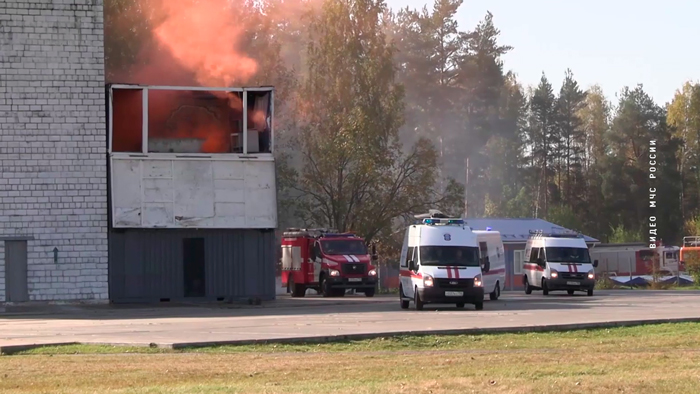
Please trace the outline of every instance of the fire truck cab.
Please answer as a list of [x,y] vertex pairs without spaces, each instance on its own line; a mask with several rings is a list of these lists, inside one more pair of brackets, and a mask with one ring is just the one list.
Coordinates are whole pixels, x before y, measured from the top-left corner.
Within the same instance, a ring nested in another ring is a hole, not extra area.
[[533,289],[542,290],[544,295],[548,295],[549,291],[566,290],[570,296],[576,291],[586,291],[588,296],[593,296],[595,281],[595,275],[594,268],[598,266],[598,260],[591,261],[589,250],[582,236],[576,233],[545,233],[541,231],[531,231],[525,250],[524,272],[523,279],[526,294],[531,294]]
[[325,297],[338,296],[344,296],[348,289],[362,292],[368,297],[373,297],[376,291],[377,283],[377,268],[372,263],[377,260],[376,250],[373,243],[371,256],[364,239],[350,233],[340,233],[331,229],[304,229],[290,228],[284,232],[282,240],[282,286],[295,297],[303,297],[308,289],[313,289]]

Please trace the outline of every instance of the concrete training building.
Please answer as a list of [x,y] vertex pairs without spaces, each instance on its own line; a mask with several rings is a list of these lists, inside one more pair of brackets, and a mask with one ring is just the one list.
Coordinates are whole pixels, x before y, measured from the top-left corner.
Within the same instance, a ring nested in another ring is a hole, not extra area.
[[[205,90],[139,86],[105,86],[103,15],[102,0],[11,0],[0,3],[0,302],[84,300],[141,301],[259,297],[274,298],[274,231],[278,223],[274,166],[273,89],[220,89],[216,95]],[[181,119],[194,120],[228,133],[213,151],[201,137],[167,135],[179,131]],[[189,102],[166,110],[167,122],[158,123],[162,111],[152,112],[152,105],[175,98]],[[128,144],[135,134],[139,145]],[[231,109],[222,112],[222,101]],[[143,112],[134,113],[134,102]]]

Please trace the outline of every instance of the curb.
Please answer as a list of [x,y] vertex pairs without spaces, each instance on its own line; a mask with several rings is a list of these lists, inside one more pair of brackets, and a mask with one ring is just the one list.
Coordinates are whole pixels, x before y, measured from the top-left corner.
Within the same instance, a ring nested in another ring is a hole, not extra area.
[[81,342],[65,342],[41,344],[29,344],[0,346],[0,355],[11,355],[20,352],[45,347],[76,345],[96,345],[122,347],[145,347],[178,350],[197,348],[223,346],[234,346],[268,344],[284,344],[327,343],[356,340],[363,340],[404,336],[418,336],[437,335],[444,336],[525,333],[534,333],[570,331],[607,328],[626,327],[672,323],[700,323],[700,317],[683,318],[654,319],[587,323],[529,326],[435,330],[403,331],[317,336],[308,337],[276,338],[253,340],[242,340],[199,342],[162,343],[129,343]]

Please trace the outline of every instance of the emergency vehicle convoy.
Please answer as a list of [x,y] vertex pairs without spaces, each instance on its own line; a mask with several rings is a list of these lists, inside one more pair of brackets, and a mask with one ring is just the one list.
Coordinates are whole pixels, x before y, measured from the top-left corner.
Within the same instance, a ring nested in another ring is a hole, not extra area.
[[589,297],[593,295],[595,283],[595,275],[594,268],[598,266],[598,260],[591,262],[588,248],[582,236],[575,233],[552,233],[546,234],[540,231],[530,231],[530,236],[526,245],[523,266],[524,274],[523,278],[526,294],[531,294],[533,290],[542,290],[545,296],[551,291],[566,290],[570,296],[576,291],[586,291]]
[[421,221],[406,228],[401,255],[399,295],[401,309],[407,309],[412,300],[417,310],[422,310],[426,303],[454,303],[459,308],[463,308],[467,302],[473,304],[477,310],[482,310],[485,292],[489,292],[491,300],[498,299],[505,280],[505,257],[500,233],[493,231],[474,231],[460,218],[450,218],[434,209],[428,214],[414,216]]
[[307,229],[289,228],[283,233],[282,246],[282,287],[286,286],[292,297],[303,297],[308,289],[314,289],[325,297],[336,296],[344,296],[348,289],[362,292],[368,297],[374,297],[377,286],[377,268],[371,263],[378,258],[373,244],[371,257],[364,240],[351,233],[339,233],[335,230],[323,229]]

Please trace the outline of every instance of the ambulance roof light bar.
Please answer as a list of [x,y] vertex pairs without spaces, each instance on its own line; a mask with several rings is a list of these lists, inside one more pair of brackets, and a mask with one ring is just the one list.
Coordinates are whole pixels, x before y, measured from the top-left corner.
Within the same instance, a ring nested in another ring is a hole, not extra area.
[[557,232],[545,232],[542,230],[529,230],[530,237],[540,237],[563,238],[583,238],[583,235],[579,233],[571,231]]

